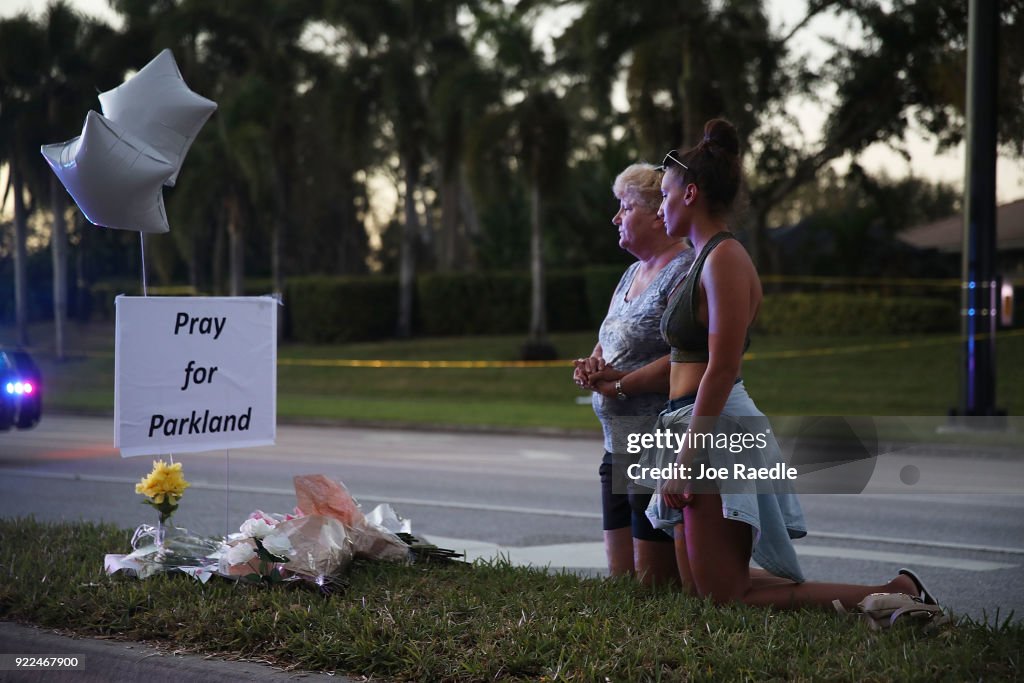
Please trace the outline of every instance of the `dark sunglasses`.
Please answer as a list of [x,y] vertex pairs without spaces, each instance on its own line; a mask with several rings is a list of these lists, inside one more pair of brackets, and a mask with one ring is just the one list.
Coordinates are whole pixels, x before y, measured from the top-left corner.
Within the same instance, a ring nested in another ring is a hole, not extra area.
[[665,154],[661,168],[666,171],[670,161],[680,166],[685,170],[689,170],[688,166],[682,162],[675,156],[678,152],[678,150],[674,149]]

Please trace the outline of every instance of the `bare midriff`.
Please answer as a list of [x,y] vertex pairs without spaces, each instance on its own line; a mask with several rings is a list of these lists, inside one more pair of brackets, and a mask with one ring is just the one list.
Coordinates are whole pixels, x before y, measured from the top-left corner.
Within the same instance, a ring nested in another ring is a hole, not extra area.
[[701,380],[708,366],[708,363],[692,362],[673,362],[670,368],[670,390],[669,395],[670,399],[696,394]]

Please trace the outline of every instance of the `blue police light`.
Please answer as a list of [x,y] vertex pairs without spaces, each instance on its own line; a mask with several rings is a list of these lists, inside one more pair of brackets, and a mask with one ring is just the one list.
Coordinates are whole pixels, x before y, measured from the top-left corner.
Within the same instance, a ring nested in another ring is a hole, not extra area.
[[8,382],[5,388],[7,393],[13,395],[29,395],[33,393],[35,389],[34,385],[30,382],[14,381],[16,382]]

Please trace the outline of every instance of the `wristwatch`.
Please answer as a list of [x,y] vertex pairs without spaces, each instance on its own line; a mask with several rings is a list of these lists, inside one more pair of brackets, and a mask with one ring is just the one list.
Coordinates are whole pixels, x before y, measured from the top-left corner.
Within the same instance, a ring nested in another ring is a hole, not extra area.
[[614,386],[616,393],[616,398],[621,401],[624,401],[628,399],[628,397],[624,392],[622,387],[622,383],[621,379],[615,382]]

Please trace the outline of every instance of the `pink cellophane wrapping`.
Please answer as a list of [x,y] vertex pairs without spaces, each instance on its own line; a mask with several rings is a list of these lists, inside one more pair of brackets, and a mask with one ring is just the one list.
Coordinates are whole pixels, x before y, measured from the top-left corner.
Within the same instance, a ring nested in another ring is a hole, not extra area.
[[409,546],[394,534],[367,521],[353,497],[341,483],[321,474],[294,476],[294,485],[298,507],[307,515],[320,515],[337,520],[345,526],[356,557],[372,560],[406,561],[409,557]]

